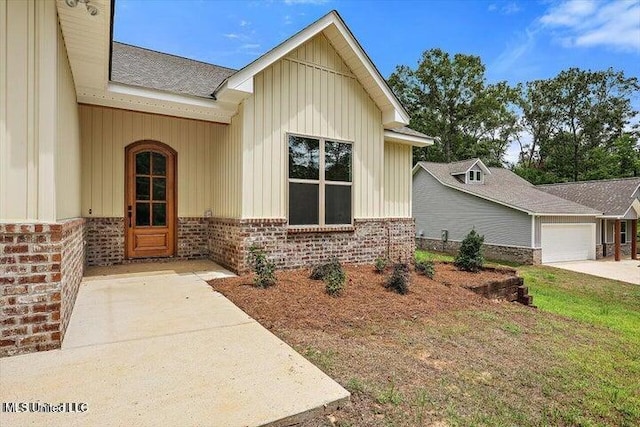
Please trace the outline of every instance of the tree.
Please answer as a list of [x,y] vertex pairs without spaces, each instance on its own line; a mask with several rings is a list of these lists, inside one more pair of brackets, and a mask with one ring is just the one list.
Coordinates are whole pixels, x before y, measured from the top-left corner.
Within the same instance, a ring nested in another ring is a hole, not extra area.
[[[629,123],[638,113],[631,107],[631,96],[640,89],[637,78],[626,78],[623,72],[615,72],[611,69],[594,72],[573,68],[561,72],[553,79],[533,81],[519,87],[520,93],[519,105],[522,111],[521,126],[531,135],[532,141],[521,145],[520,161],[517,170],[522,176],[553,176],[555,181],[612,178],[630,173],[617,167],[613,163],[628,163],[621,166],[634,168],[632,160],[624,160],[637,152],[637,134],[628,130]],[[545,174],[522,174],[527,167],[542,170]]]
[[447,53],[439,49],[432,49],[424,52],[416,70],[400,65],[389,78],[389,84],[412,117],[410,125],[414,129],[439,138],[435,145],[426,149],[414,149],[414,162],[423,160],[447,162],[480,156],[488,165],[501,165],[506,150],[517,130],[517,115],[512,107],[518,93],[504,82],[492,85],[486,83],[484,65],[479,57],[465,54],[456,54],[452,57]]

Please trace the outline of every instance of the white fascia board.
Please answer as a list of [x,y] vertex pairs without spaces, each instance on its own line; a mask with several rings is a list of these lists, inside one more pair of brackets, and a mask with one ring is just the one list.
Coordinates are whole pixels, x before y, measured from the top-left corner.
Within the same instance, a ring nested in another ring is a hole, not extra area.
[[426,147],[434,144],[434,138],[425,138],[416,136],[401,134],[388,130],[384,130],[384,142],[390,142],[410,145],[418,147]]
[[535,213],[536,216],[547,216],[568,217],[589,217],[602,218],[602,214],[596,212],[594,213],[581,213],[583,214],[575,213]]

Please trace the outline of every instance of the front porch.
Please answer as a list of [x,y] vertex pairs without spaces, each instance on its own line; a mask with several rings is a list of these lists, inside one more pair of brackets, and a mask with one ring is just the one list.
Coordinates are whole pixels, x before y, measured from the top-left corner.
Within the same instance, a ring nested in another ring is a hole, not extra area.
[[638,259],[637,230],[637,219],[613,218],[611,219],[607,218],[601,220],[601,237],[603,258],[613,257],[614,261],[619,261],[624,258],[629,258],[634,260]]

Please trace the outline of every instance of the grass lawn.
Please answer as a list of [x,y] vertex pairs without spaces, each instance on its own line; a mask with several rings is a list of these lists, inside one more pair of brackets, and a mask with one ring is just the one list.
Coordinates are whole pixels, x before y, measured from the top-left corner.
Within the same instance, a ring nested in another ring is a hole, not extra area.
[[[543,266],[517,266],[539,309],[528,308],[518,304],[486,300],[456,286],[432,282],[415,282],[413,286],[429,287],[401,296],[382,290],[371,304],[371,311],[383,311],[387,300],[391,306],[406,306],[406,311],[394,311],[392,315],[376,316],[362,309],[362,301],[352,302],[352,297],[324,298],[320,289],[316,294],[285,283],[287,276],[279,274],[280,283],[268,291],[256,289],[252,297],[239,298],[234,287],[223,287],[222,292],[351,392],[351,403],[328,417],[324,416],[305,422],[304,426],[496,426],[583,425],[640,426],[640,287]],[[416,256],[434,259],[448,259],[442,255],[419,252]],[[335,322],[314,322],[314,317],[335,316]],[[260,311],[263,304],[273,304],[281,310]],[[353,311],[353,322],[344,316]],[[353,293],[357,295],[357,284],[351,284]],[[371,273],[371,280],[382,280]]]

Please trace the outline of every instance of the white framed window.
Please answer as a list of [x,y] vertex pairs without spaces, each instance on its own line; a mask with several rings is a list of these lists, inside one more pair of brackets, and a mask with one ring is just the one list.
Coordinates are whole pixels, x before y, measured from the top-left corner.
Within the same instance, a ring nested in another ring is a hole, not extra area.
[[627,222],[624,220],[623,219],[620,223],[620,240],[621,244],[626,244],[627,242]]
[[288,185],[289,225],[300,226],[352,225],[352,167],[353,143],[329,139],[288,134]]
[[469,181],[474,181],[475,177],[475,175],[474,171],[469,171]]
[[476,181],[479,181],[477,182],[481,181],[481,171],[476,171]]

